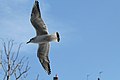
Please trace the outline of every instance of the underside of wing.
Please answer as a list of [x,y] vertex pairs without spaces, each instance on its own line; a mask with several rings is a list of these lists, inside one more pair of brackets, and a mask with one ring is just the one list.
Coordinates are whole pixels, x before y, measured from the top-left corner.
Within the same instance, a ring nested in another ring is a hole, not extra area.
[[49,76],[51,74],[50,63],[48,56],[50,43],[49,45],[49,43],[42,43],[44,44],[39,44],[38,52],[37,55],[41,64],[42,64],[43,67],[47,72]]
[[45,24],[41,17],[40,9],[39,6],[39,2],[36,0],[32,9],[31,18],[30,20],[36,31],[37,35],[41,35],[48,34],[48,32]]

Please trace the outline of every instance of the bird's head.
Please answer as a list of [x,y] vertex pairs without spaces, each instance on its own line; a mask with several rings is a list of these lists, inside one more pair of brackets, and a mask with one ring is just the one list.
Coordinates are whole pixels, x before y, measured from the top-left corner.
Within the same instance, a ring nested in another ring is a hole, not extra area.
[[34,42],[34,38],[31,38],[26,44]]

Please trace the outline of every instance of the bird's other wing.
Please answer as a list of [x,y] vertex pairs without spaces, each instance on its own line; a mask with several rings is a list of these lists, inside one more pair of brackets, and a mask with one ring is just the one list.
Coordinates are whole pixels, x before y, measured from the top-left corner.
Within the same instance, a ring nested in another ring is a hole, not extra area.
[[50,75],[51,74],[50,63],[48,55],[49,51],[50,44],[48,43],[41,43],[43,44],[39,44],[39,46],[37,54],[38,57],[40,62],[45,70],[47,71],[48,75]]
[[39,6],[39,2],[36,0],[35,1],[35,2],[32,9],[31,18],[30,20],[32,24],[36,31],[37,35],[43,35],[48,34],[48,32],[45,24],[41,17],[40,9]]

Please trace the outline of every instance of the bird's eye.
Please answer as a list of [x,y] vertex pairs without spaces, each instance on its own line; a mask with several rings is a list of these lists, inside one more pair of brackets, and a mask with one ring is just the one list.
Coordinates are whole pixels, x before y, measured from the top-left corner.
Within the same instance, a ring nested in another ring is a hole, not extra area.
[[30,15],[33,16],[33,14]]

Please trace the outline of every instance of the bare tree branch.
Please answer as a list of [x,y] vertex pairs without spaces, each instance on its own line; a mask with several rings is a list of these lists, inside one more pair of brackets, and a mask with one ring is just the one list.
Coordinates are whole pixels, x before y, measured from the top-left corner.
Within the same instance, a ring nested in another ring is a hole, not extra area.
[[10,80],[10,77],[14,76],[15,80],[19,80],[21,77],[21,79],[24,78],[25,79],[26,78],[28,74],[26,73],[28,72],[30,68],[29,65],[28,58],[25,59],[25,57],[22,57],[19,61],[18,55],[19,57],[20,50],[22,43],[18,46],[17,52],[11,52],[14,50],[12,50],[14,45],[13,40],[12,40],[8,41],[7,46],[5,41],[4,43],[3,41],[3,51],[5,52],[1,53],[0,57],[1,61],[1,65],[3,70],[4,76],[3,75],[3,80]]
[[6,47],[6,43],[4,42],[3,44],[6,57],[7,57],[7,52]]
[[35,80],[39,80],[39,74],[38,74]]

